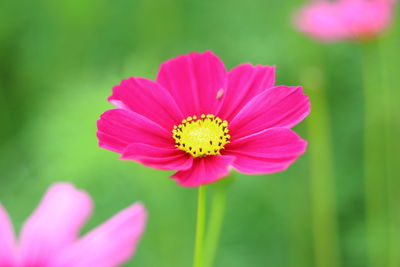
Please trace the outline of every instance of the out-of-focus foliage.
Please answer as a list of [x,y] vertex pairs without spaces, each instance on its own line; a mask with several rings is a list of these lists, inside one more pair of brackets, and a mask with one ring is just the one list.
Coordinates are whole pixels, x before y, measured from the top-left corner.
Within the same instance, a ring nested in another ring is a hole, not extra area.
[[[161,62],[182,53],[211,49],[222,58],[228,68],[244,62],[277,66],[277,84],[298,85],[309,68],[320,68],[327,88],[332,129],[341,255],[344,266],[355,267],[365,266],[366,250],[365,241],[362,168],[362,94],[360,78],[360,51],[356,44],[345,43],[326,46],[317,44],[293,30],[291,14],[303,1],[261,0],[252,1],[172,0],[151,1],[147,0],[17,1],[5,0],[0,4],[0,201],[9,211],[18,230],[38,202],[41,195],[50,184],[56,181],[71,181],[91,194],[96,204],[96,212],[85,229],[91,228],[134,201],[142,200],[149,211],[149,225],[135,257],[126,266],[188,267],[191,262],[194,233],[196,189],[180,188],[168,176],[172,173],[149,169],[131,162],[119,161],[117,154],[98,148],[96,135],[96,121],[101,113],[112,106],[106,101],[113,85],[130,76],[141,76],[153,79]],[[229,194],[227,212],[216,266],[244,266],[309,267],[314,265],[312,241],[307,153],[287,171],[279,174],[259,176],[239,175]],[[304,121],[296,130],[307,140]],[[310,94],[319,88],[305,88]]]

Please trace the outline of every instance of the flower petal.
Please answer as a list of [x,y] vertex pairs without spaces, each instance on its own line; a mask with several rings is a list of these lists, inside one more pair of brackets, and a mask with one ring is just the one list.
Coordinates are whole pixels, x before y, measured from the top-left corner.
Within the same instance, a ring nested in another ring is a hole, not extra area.
[[224,153],[228,155],[232,155],[236,157],[236,159],[233,163],[233,167],[242,173],[251,174],[257,174],[272,173],[282,171],[288,168],[288,166],[296,160],[301,154],[305,152],[307,142],[303,140],[295,133],[292,130],[284,128],[273,128],[262,131],[256,134],[239,139],[228,145]]
[[335,41],[339,40],[343,38],[348,38],[350,33],[349,29],[349,25],[347,25],[341,21],[341,12],[340,8],[337,3],[326,1],[318,1],[320,2],[313,3],[301,9],[295,16],[295,24],[297,29],[317,39],[328,42]]
[[226,88],[227,80],[226,70],[222,61],[210,51],[203,53],[191,53],[187,55],[182,55],[167,61],[162,64],[157,77],[157,81],[169,91],[176,101],[176,102],[183,112],[184,117],[195,115],[208,114],[215,114],[216,109],[219,102],[217,98],[217,94],[220,89]]
[[223,156],[218,156],[197,157],[193,160],[193,164],[191,168],[187,170],[182,170],[175,173],[172,177],[177,180],[177,183],[183,186],[192,187],[200,186],[214,182],[222,178],[227,176],[229,173],[229,167],[232,163],[236,157],[228,156]]
[[156,123],[141,115],[132,111],[120,109],[112,109],[103,113],[97,123],[98,130],[97,134],[99,141],[99,146],[106,149],[119,153],[122,153],[130,143],[142,143],[155,145],[165,147],[173,147],[174,143],[172,136],[172,132],[166,130]]
[[278,127],[291,128],[305,118],[310,111],[310,105],[308,97],[303,93],[301,87],[295,87],[279,86],[263,92],[255,97],[249,102],[243,108],[232,120],[229,126],[230,132],[233,140],[245,136],[253,134],[268,128]]
[[330,42],[346,39],[368,39],[382,32],[390,23],[392,19],[393,1],[386,0],[382,1],[350,0],[344,0],[342,1],[317,1],[302,8],[295,17],[295,25],[301,31],[317,39]]
[[120,85],[114,87],[112,96],[108,100],[119,108],[127,108],[150,119],[151,120],[162,126],[168,131],[172,130],[173,126],[178,123],[183,119],[183,115],[169,92],[164,88],[155,82],[142,78],[135,78],[133,77],[122,81]]
[[15,262],[16,258],[15,257],[16,247],[13,227],[8,215],[6,211],[0,203],[0,266],[15,266]]
[[253,66],[248,63],[233,68],[228,74],[228,88],[222,92],[221,100],[222,102],[218,116],[223,119],[228,121],[238,113],[244,105],[257,95],[265,90],[274,86],[275,80],[275,67],[271,66],[260,66],[262,65]]
[[193,158],[188,154],[178,149],[174,148],[163,148],[155,146],[144,144],[139,144],[138,143],[129,145],[127,149],[123,153],[121,159],[129,160],[133,160],[139,162],[148,167],[164,170],[184,170],[188,169],[192,166]]
[[90,266],[103,267],[118,266],[132,257],[136,249],[137,244],[141,237],[145,228],[147,217],[147,213],[142,204],[137,203],[122,211],[101,225],[90,232],[80,240],[62,252],[54,263],[54,266],[65,267],[85,267]]
[[76,239],[80,229],[89,216],[92,208],[91,199],[87,193],[76,189],[71,185],[67,183],[57,183],[50,187],[36,210],[25,223],[22,230],[20,245],[21,266],[47,266],[51,259]]
[[339,9],[341,22],[347,27],[351,37],[354,39],[370,38],[380,33],[389,26],[392,18],[392,11],[394,8],[389,0],[380,1],[380,0],[371,1],[354,0],[350,1],[343,1],[339,3],[337,8]]

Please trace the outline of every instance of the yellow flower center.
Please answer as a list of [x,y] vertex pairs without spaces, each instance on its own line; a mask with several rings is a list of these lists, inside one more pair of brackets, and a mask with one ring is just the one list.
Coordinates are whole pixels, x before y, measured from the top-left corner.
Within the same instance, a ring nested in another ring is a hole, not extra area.
[[176,144],[176,147],[190,154],[194,157],[203,157],[209,155],[219,155],[220,150],[224,149],[224,145],[228,144],[230,137],[228,127],[228,122],[225,120],[223,121],[219,118],[211,114],[206,115],[202,114],[200,118],[196,116],[190,117],[190,116],[183,120],[182,123],[177,126],[175,125],[172,131]]

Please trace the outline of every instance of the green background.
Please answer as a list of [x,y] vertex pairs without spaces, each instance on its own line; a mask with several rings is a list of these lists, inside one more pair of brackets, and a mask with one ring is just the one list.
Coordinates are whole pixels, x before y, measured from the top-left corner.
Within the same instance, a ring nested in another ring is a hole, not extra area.
[[[122,0],[15,1],[5,0],[0,7],[0,200],[9,212],[17,229],[30,214],[49,185],[57,181],[69,181],[90,193],[95,203],[94,215],[82,231],[87,231],[135,201],[142,200],[149,211],[149,224],[135,256],[126,266],[159,267],[186,267],[191,265],[194,237],[197,189],[179,187],[169,176],[173,173],[150,169],[135,163],[118,160],[118,154],[98,148],[96,134],[96,121],[101,113],[113,107],[106,101],[111,92],[111,88],[124,78],[138,76],[154,79],[160,63],[175,56],[193,51],[213,50],[224,62],[228,69],[243,62],[277,66],[277,84],[302,85],[302,81],[309,79],[310,72],[326,84],[332,141],[335,188],[331,188],[337,207],[338,234],[342,266],[361,267],[366,265],[367,258],[362,157],[363,108],[361,70],[361,49],[357,43],[320,44],[296,32],[292,25],[292,14],[304,1],[270,0],[242,1],[138,0],[134,1]],[[246,176],[240,174],[230,189],[220,247],[215,266],[241,266],[308,267],[315,266],[312,230],[312,202],[310,180],[309,156],[307,152],[285,172],[271,175]],[[294,129],[307,140],[307,119]],[[398,31],[392,31],[387,37],[398,42]],[[305,91],[312,95],[315,88],[305,87]]]

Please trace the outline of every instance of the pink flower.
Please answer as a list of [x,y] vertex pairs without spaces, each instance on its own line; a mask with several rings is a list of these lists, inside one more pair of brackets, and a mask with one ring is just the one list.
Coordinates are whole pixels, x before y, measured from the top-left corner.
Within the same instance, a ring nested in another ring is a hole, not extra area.
[[90,266],[103,267],[117,266],[132,257],[136,246],[145,228],[147,214],[142,204],[137,203],[125,209],[78,240],[78,235],[81,228],[88,219],[92,209],[92,203],[90,197],[86,192],[75,189],[72,185],[65,183],[57,183],[50,187],[36,210],[25,223],[22,229],[18,246],[15,240],[12,225],[4,208],[0,204],[0,267],[24,267],[28,266],[53,267],[86,267]]
[[388,27],[392,18],[395,1],[391,0],[338,0],[334,2],[326,0],[316,0],[301,9],[295,17],[295,26],[301,31],[310,36],[323,41],[332,42],[344,40],[359,40],[368,39],[380,34]]
[[106,111],[99,120],[97,136],[101,147],[121,154],[122,159],[136,161],[153,168],[178,171],[172,176],[181,186],[198,186],[211,183],[229,174],[230,166],[245,174],[259,174],[272,173],[284,170],[305,151],[306,143],[290,129],[306,117],[310,109],[308,97],[303,94],[301,87],[275,86],[275,67],[246,64],[241,64],[228,72],[219,58],[209,51],[204,53],[192,53],[169,60],[162,64],[158,73],[156,82],[143,78],[133,77],[122,81],[120,85],[114,87],[112,96],[108,100],[118,108]]

